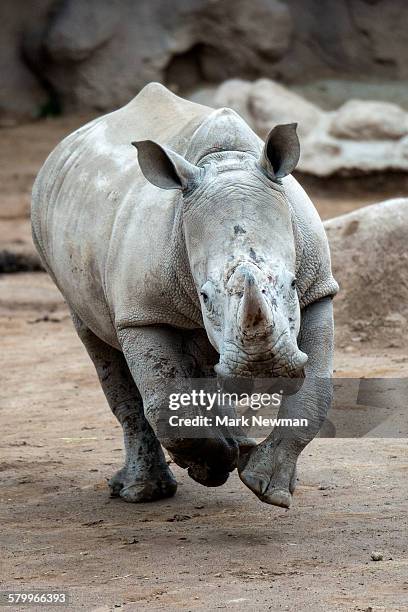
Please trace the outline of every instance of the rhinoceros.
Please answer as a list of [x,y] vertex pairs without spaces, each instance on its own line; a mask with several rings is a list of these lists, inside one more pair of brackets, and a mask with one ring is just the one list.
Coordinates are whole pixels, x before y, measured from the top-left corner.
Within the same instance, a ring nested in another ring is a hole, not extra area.
[[[322,223],[310,199],[292,175],[300,154],[295,124],[274,126],[264,144],[238,114],[229,108],[213,109],[178,97],[160,84],[150,83],[126,106],[92,121],[65,138],[48,157],[35,182],[32,201],[32,225],[34,242],[44,265],[67,302],[77,332],[93,362],[108,403],[123,428],[126,463],[109,481],[111,494],[130,502],[147,502],[174,495],[177,484],[163,453],[163,445],[194,480],[208,486],[222,485],[237,466],[240,478],[263,502],[285,507],[290,505],[296,479],[296,464],[299,454],[317,432],[330,405],[333,346],[332,298],[339,288],[332,274],[328,244]],[[290,433],[279,426],[259,445],[244,436],[234,436],[218,430],[199,439],[163,439],[158,423],[168,404],[168,382],[215,375],[227,380],[278,377],[303,377],[317,382],[282,400],[280,415],[290,407],[298,416],[306,416],[314,426]]]

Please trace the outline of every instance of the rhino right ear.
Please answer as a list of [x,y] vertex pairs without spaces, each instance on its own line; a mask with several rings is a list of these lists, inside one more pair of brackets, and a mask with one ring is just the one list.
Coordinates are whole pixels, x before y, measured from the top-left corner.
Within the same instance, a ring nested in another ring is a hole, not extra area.
[[164,189],[179,189],[183,191],[188,190],[197,185],[202,176],[203,170],[192,164],[176,153],[150,140],[144,140],[130,143],[138,150],[138,162],[144,176],[149,182],[158,187]]
[[260,165],[266,174],[273,180],[282,178],[293,172],[299,160],[300,154],[300,146],[298,137],[296,131],[297,123],[278,125],[271,130],[267,137],[260,161]]

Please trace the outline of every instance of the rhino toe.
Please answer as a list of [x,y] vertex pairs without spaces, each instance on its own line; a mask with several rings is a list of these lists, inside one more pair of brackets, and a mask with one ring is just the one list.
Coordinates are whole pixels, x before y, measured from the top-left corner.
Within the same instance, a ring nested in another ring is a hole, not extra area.
[[138,503],[156,501],[160,499],[171,497],[176,493],[177,487],[177,482],[174,479],[170,480],[158,480],[150,482],[142,481],[134,483],[121,489],[120,496],[124,501],[132,503]]
[[262,502],[286,508],[290,507],[297,479],[296,472],[296,463],[292,462],[286,453],[281,453],[278,447],[269,446],[264,443],[251,449],[240,457],[238,468],[239,476],[242,481]]
[[264,495],[260,496],[261,501],[273,505],[285,508],[289,508],[292,500],[292,496],[289,491],[287,491],[280,489],[268,489]]
[[134,478],[125,467],[118,471],[108,482],[110,489],[111,497],[121,497],[124,501],[132,503],[139,503],[155,501],[165,498],[171,497],[176,493],[177,487],[177,483],[169,469],[167,471],[144,476],[141,478]]

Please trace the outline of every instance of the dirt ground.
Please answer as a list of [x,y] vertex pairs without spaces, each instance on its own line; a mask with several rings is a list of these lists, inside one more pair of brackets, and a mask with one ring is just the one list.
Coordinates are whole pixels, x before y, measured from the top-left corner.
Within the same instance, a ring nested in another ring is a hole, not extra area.
[[[106,480],[123,462],[121,431],[108,408],[87,355],[74,332],[61,296],[44,273],[24,273],[0,276],[0,428],[1,536],[0,590],[25,590],[43,588],[69,591],[74,610],[211,610],[222,609],[390,612],[408,610],[407,472],[408,456],[406,438],[320,439],[307,446],[299,462],[299,484],[290,511],[261,504],[234,473],[224,487],[208,490],[189,479],[184,471],[172,465],[180,486],[175,498],[151,504],[132,505],[109,497]],[[31,181],[48,150],[79,122],[77,118],[0,130],[0,248],[29,245],[28,223],[25,218]],[[391,347],[380,349],[356,342],[346,345],[339,336],[335,362],[336,376],[366,376],[407,377],[408,359],[405,351]],[[326,218],[396,193],[388,182],[377,198],[371,193],[350,195],[351,182],[343,193],[340,185],[326,189],[309,181],[321,214]],[[381,552],[382,560],[372,561],[372,552]]]

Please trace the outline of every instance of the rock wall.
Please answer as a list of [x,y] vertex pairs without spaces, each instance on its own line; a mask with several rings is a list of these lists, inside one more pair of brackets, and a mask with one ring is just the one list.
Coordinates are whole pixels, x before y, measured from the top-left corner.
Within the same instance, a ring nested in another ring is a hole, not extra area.
[[137,0],[6,0],[0,4],[0,17],[2,25],[1,54],[0,114],[35,116],[49,108],[107,110],[123,104],[136,94],[145,83],[152,80],[165,82],[182,92],[205,82],[218,82],[235,77],[252,79],[264,76],[288,83],[296,83],[325,78],[341,78],[402,80],[408,77],[408,31],[405,26],[408,9],[405,0],[286,0]]
[[0,46],[0,118],[5,116],[20,117],[32,117],[39,114],[43,106],[48,102],[48,92],[40,78],[32,71],[23,57],[23,49],[24,43],[34,30],[33,23],[45,23],[54,0],[37,0],[31,3],[24,0],[15,0],[11,2],[6,0],[0,3],[0,21],[1,25]]

